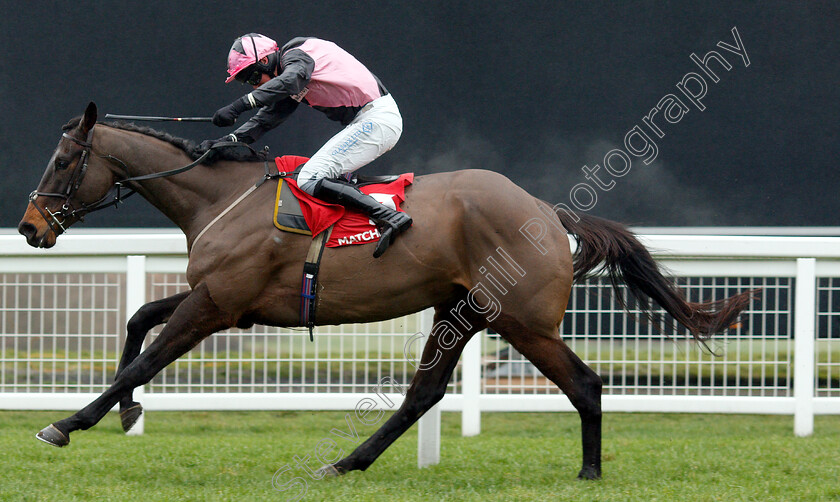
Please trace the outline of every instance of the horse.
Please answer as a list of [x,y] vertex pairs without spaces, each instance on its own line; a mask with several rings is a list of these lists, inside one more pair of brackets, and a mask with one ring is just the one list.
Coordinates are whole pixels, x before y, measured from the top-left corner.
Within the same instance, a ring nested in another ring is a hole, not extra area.
[[[664,274],[646,249],[627,228],[616,222],[564,210],[532,196],[500,174],[483,170],[466,170],[418,176],[408,188],[404,208],[415,221],[380,258],[373,259],[367,245],[325,249],[317,294],[317,325],[376,322],[434,307],[434,323],[401,406],[373,435],[344,458],[321,468],[322,474],[337,475],[367,468],[408,428],[441,399],[465,344],[478,331],[491,327],[564,392],[578,413],[581,422],[582,464],[578,477],[591,480],[601,477],[602,379],[562,341],[559,331],[573,283],[595,274],[606,274],[619,295],[622,282],[646,316],[653,318],[656,303],[700,341],[730,326],[753,298],[750,290],[716,302],[687,302],[678,285]],[[255,324],[288,327],[299,326],[300,274],[312,237],[278,231],[270,222],[275,200],[273,191],[253,181],[263,172],[264,162],[221,157],[209,165],[196,162],[195,143],[129,123],[97,123],[97,106],[91,102],[83,114],[64,126],[62,135],[17,229],[32,247],[51,248],[61,233],[89,213],[120,201],[120,193],[109,202],[115,188],[135,190],[176,224],[186,236],[189,259],[186,276],[191,289],[144,305],[128,322],[125,345],[113,384],[88,406],[38,432],[37,438],[58,447],[69,445],[71,432],[91,428],[118,402],[125,431],[138,419],[143,407],[132,399],[134,390],[213,333],[233,327],[247,328]],[[158,337],[140,354],[141,345],[150,328],[165,323]],[[573,256],[568,235],[579,243]],[[172,169],[192,161],[190,169]]]

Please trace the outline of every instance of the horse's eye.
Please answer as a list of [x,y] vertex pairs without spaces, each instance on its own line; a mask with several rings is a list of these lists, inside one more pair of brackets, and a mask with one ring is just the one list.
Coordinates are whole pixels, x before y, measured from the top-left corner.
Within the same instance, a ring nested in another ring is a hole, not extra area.
[[55,164],[56,169],[66,169],[69,165],[69,161],[61,159],[56,159]]

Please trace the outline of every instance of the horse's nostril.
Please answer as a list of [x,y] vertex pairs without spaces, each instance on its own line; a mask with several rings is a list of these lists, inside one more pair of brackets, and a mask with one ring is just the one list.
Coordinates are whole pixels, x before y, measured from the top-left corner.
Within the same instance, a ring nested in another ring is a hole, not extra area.
[[29,241],[37,232],[37,228],[33,224],[23,221],[19,224],[18,229],[19,233],[26,237]]

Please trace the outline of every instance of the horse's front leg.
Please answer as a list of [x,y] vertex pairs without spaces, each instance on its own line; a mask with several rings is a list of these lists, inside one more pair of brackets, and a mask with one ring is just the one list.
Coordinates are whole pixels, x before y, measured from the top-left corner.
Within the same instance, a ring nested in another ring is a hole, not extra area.
[[[190,291],[185,291],[172,296],[145,304],[131,317],[127,324],[127,333],[123,351],[115,377],[115,381],[127,366],[131,364],[139,354],[144,340],[149,330],[168,321],[175,310],[190,293]],[[120,399],[120,416],[123,429],[126,433],[132,428],[142,414],[142,406],[133,400],[133,387],[125,396]]]
[[38,439],[56,446],[64,446],[69,444],[69,434],[77,429],[85,430],[98,423],[113,406],[136,387],[150,381],[156,374],[211,334],[230,327],[233,323],[228,315],[224,314],[212,300],[206,286],[202,284],[197,287],[184,298],[175,310],[162,332],[146,350],[120,371],[112,386],[93,402],[70,417],[50,425],[37,434]]
[[[319,471],[326,475],[338,475],[353,470],[365,470],[398,438],[444,396],[449,381],[465,345],[475,333],[486,326],[485,321],[479,317],[465,311],[460,314],[461,318],[466,314],[470,329],[464,329],[460,321],[453,316],[451,308],[456,304],[454,303],[436,307],[434,326],[424,348],[419,367],[412,380],[403,403],[397,411],[367,440],[350,454],[335,464],[322,467]],[[456,328],[454,333],[451,329],[443,329],[443,326]],[[447,321],[447,325],[440,325],[441,321]]]

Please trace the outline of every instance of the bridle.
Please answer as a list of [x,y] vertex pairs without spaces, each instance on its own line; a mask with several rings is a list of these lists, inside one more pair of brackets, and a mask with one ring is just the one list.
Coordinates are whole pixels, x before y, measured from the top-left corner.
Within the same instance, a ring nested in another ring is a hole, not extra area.
[[[256,151],[248,145],[240,142],[222,142],[214,144],[195,161],[183,167],[167,171],[140,176],[127,178],[117,181],[113,185],[103,197],[90,205],[81,203],[79,207],[73,207],[71,200],[79,189],[87,171],[88,163],[92,150],[92,138],[95,127],[92,127],[85,141],[80,140],[64,132],[62,136],[83,148],[77,167],[69,179],[63,190],[56,192],[43,192],[36,190],[30,193],[29,201],[41,215],[56,236],[67,231],[64,225],[68,219],[75,218],[79,221],[84,221],[85,215],[112,206],[116,206],[136,192],[128,183],[170,176],[184,172],[203,162],[212,154],[214,149],[232,146],[239,146],[248,148],[257,156]],[[58,198],[63,198],[64,202],[59,210],[54,212],[48,208],[39,206],[35,200],[40,196]],[[103,155],[95,154],[97,157],[113,161],[121,165],[124,171],[128,173],[128,166],[121,160],[111,155]]]
[[[99,204],[109,197],[110,193],[93,205],[89,206],[83,204],[78,208],[73,207],[71,200],[80,187],[86,173],[92,148],[92,142],[93,128],[91,128],[85,141],[80,140],[64,132],[62,137],[70,140],[83,148],[77,167],[68,180],[63,190],[55,192],[43,192],[36,190],[30,193],[29,201],[41,215],[56,236],[66,231],[64,224],[68,218],[76,217],[82,222],[86,213],[102,208]],[[64,202],[59,210],[54,212],[48,208],[39,206],[36,201],[39,196],[59,198],[63,198]],[[117,204],[117,201],[106,205]],[[107,207],[104,203],[102,207]]]

